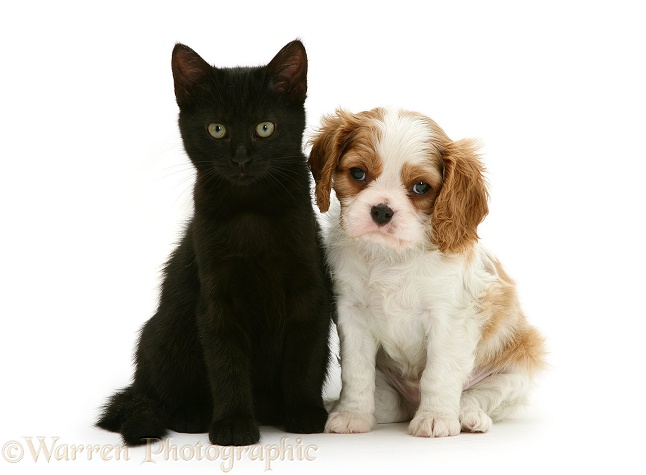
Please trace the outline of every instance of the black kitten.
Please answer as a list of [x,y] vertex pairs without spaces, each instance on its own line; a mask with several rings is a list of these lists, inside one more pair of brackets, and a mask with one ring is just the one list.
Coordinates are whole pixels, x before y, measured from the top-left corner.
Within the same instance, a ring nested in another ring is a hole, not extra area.
[[305,433],[322,432],[327,416],[321,397],[329,359],[328,336],[332,309],[330,285],[310,196],[309,171],[301,148],[305,122],[304,104],[307,87],[307,57],[303,45],[297,40],[286,45],[266,67],[213,68],[191,49],[178,43],[173,50],[172,63],[180,129],[186,151],[197,171],[194,192],[194,215],[181,241],[166,263],[158,311],[142,328],[136,355],[136,367],[133,384],[110,397],[97,426],[120,433],[127,445],[145,444],[144,438],[161,438],[170,430],[195,433],[208,431],[211,443],[221,445],[248,445],[259,441],[259,424],[283,425],[288,432]]

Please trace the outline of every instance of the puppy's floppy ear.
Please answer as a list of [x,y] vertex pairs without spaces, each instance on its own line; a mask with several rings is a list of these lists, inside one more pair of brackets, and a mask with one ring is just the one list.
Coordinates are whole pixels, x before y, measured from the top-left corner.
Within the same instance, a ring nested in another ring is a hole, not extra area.
[[327,115],[322,118],[322,124],[317,133],[310,141],[312,147],[308,161],[309,166],[316,184],[315,195],[317,204],[321,212],[325,212],[329,209],[333,175],[339,160],[343,152],[352,128],[352,114],[338,108],[335,115]]
[[432,240],[442,252],[461,252],[478,239],[477,227],[488,213],[488,193],[483,175],[484,168],[477,154],[478,144],[473,140],[467,140],[452,141],[446,146],[443,156],[444,173],[443,184],[434,206],[433,217]]

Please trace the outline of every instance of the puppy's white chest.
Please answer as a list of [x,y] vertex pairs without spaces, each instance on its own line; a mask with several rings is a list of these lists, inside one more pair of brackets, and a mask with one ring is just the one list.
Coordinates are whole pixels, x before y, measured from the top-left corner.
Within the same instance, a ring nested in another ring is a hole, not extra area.
[[425,364],[428,328],[431,323],[430,307],[422,285],[406,276],[395,267],[383,267],[376,266],[371,272],[366,288],[366,299],[368,312],[369,326],[386,354],[402,368],[407,367],[416,368]]
[[378,274],[372,276],[366,287],[366,299],[368,308],[381,325],[390,322],[401,324],[409,324],[417,320],[425,313],[429,311],[425,304],[422,291],[414,285],[403,275],[393,279],[382,279]]

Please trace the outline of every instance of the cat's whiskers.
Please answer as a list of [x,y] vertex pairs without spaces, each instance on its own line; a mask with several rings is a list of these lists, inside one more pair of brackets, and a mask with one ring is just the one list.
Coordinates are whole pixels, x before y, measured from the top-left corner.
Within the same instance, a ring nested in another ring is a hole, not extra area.
[[282,187],[292,200],[296,199],[287,186],[281,182],[281,180],[275,176],[270,172],[266,174],[265,173],[264,178],[266,178],[273,183],[274,183]]
[[[287,184],[297,189],[301,183],[302,171],[303,170],[293,165],[298,165],[303,160],[302,156],[285,156],[273,162],[271,167],[267,174],[267,176],[272,178],[272,180],[279,184],[289,192],[283,181]],[[293,196],[290,192],[290,196],[293,197]]]
[[203,184],[204,188],[208,186],[207,200],[209,200],[212,192],[215,186],[219,183],[220,177],[216,170],[212,169],[205,175]]
[[[177,165],[172,165],[168,167],[164,170],[165,174],[161,175],[156,179],[160,180],[175,177],[176,175],[189,172],[193,176],[195,175],[195,171],[194,167],[189,164],[175,164]],[[170,171],[171,168],[175,168],[176,170]]]

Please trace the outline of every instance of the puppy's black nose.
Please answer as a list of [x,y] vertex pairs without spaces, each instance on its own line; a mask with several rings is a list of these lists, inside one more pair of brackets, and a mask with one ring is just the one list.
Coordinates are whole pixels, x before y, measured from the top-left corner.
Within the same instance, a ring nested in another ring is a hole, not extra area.
[[385,204],[379,204],[371,208],[371,216],[373,220],[377,225],[381,226],[386,224],[393,218],[394,212],[390,207]]

